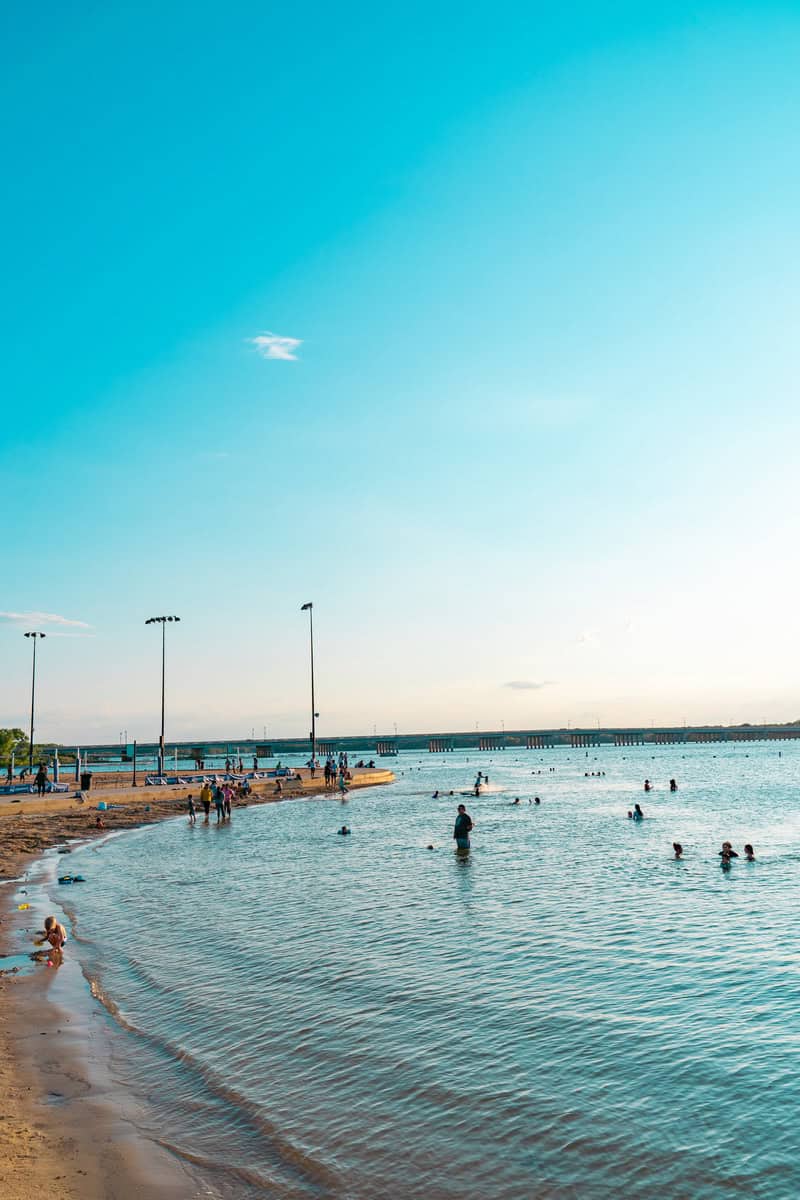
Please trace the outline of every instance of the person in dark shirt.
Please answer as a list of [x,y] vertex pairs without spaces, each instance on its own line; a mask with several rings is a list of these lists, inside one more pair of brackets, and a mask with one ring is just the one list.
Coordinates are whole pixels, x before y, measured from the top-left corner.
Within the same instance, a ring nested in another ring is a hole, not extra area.
[[470,840],[469,835],[473,827],[473,823],[463,804],[459,804],[453,834],[458,849],[464,850],[470,848]]
[[739,857],[738,853],[733,850],[730,841],[725,841],[722,845],[722,850],[718,852],[720,857],[728,860]]

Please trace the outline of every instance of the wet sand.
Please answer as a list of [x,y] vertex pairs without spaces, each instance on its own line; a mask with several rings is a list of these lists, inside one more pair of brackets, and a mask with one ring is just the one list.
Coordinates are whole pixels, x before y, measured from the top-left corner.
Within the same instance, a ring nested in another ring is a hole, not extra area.
[[[86,986],[75,959],[54,972],[42,964],[29,974],[0,974],[0,1195],[5,1200],[39,1200],[51,1194],[72,1200],[136,1200],[156,1194],[160,1200],[187,1200],[198,1195],[198,1181],[170,1154],[136,1136],[134,1123],[125,1117],[125,1101],[108,1073],[110,1026],[87,1000]],[[43,850],[75,839],[84,840],[186,814],[186,795],[199,796],[198,785],[91,792],[83,804],[67,793],[41,800],[30,795],[17,804],[0,797],[0,956],[33,949],[24,933],[32,919],[17,907],[27,899],[18,889],[35,889],[36,858]],[[305,770],[301,781],[284,785],[283,796],[275,796],[274,781],[258,781],[247,805],[305,796],[324,796],[324,777],[310,780]],[[353,789],[393,781],[392,772],[376,769],[353,770]],[[97,802],[101,800],[123,806],[102,813],[105,829],[96,830]],[[69,856],[58,859],[68,870]]]

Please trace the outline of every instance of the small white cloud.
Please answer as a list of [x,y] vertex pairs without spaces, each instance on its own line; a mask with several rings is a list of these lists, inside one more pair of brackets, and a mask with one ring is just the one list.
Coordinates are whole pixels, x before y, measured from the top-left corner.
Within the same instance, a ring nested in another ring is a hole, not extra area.
[[90,624],[83,621],[71,619],[55,614],[33,611],[20,613],[10,612],[0,612],[0,619],[20,624],[34,625],[54,625],[68,627],[91,628]]
[[302,344],[302,339],[278,335],[271,332],[267,332],[245,340],[250,344],[254,346],[261,357],[270,360],[297,361],[297,356],[295,352]]
[[540,681],[514,680],[506,683],[502,686],[515,690],[539,690],[549,686],[553,686],[554,681]]
[[589,645],[597,645],[599,641],[599,634],[597,630],[586,629],[579,634],[576,640],[578,644]]

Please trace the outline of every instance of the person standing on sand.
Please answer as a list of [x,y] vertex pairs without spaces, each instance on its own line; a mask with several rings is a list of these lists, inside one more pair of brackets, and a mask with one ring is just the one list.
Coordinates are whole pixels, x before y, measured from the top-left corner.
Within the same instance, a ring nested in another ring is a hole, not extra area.
[[40,797],[45,795],[46,791],[46,787],[48,780],[47,766],[43,762],[39,767],[35,778],[35,782],[37,789],[37,793]]
[[454,827],[453,837],[459,850],[469,850],[471,845],[469,835],[473,828],[473,823],[471,818],[466,811],[464,804],[459,804]]

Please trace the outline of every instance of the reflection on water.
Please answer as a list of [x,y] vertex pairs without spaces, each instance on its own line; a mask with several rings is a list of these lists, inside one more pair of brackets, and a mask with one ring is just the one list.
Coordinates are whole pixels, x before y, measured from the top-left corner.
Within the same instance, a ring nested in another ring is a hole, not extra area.
[[[348,797],[349,837],[336,836],[343,817],[338,801],[305,801],[235,811],[229,827],[174,821],[79,852],[86,887],[68,898],[77,913],[76,942],[99,997],[123,1027],[113,1070],[148,1104],[150,1134],[202,1166],[211,1196],[428,1200],[551,1197],[721,1200],[735,1194],[775,1200],[800,1194],[794,1126],[800,1095],[796,1013],[800,966],[795,935],[800,839],[797,747],[668,747],[496,754],[399,757],[397,785]],[[457,804],[473,782],[478,764],[491,775],[492,792],[464,800],[475,823],[470,852],[457,852],[450,837]],[[718,852],[724,839],[755,844],[757,862],[734,861],[721,870]],[[645,812],[640,824],[625,817],[637,800]],[[654,792],[642,793],[645,775],[656,781]],[[675,839],[683,844],[683,860],[672,858]]]

